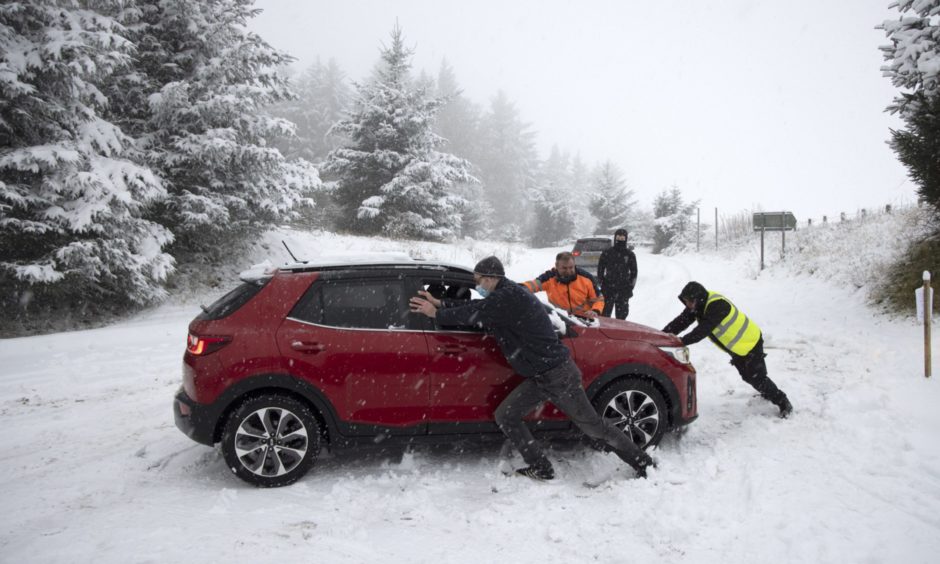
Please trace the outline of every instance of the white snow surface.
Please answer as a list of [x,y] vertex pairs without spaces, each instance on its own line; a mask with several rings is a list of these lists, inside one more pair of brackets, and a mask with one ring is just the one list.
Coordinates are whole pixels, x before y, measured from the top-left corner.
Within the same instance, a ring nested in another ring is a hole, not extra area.
[[[790,562],[936,562],[940,547],[940,387],[938,380],[923,378],[923,329],[912,320],[883,317],[866,307],[863,292],[775,267],[754,277],[753,251],[729,258],[715,255],[654,256],[638,249],[640,275],[629,319],[659,328],[680,312],[679,289],[692,278],[726,295],[764,329],[770,377],[789,394],[796,411],[787,421],[743,383],[723,353],[706,341],[692,346],[692,359],[698,371],[699,417],[682,437],[670,436],[652,452],[659,464],[647,480],[629,479],[617,457],[568,444],[551,449],[558,478],[545,484],[501,474],[521,459],[501,459],[499,445],[469,446],[462,452],[417,447],[400,457],[381,452],[329,453],[295,486],[259,490],[240,481],[226,467],[217,449],[194,443],[174,427],[170,400],[178,388],[187,324],[213,296],[196,296],[106,328],[0,341],[0,415],[8,433],[0,448],[3,493],[0,497],[0,560],[11,562],[467,562],[690,562],[713,563]],[[331,250],[395,252],[472,266],[479,258],[496,252],[515,280],[528,280],[552,265],[557,250],[471,242],[439,245],[290,232],[288,243],[300,259],[316,258]],[[289,260],[274,233],[251,264]],[[582,483],[613,474],[613,478],[592,490]]]

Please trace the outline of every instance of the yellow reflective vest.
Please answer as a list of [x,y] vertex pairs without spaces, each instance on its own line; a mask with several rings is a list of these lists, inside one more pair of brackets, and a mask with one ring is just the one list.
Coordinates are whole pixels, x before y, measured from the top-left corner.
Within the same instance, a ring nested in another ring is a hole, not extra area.
[[712,337],[719,342],[722,346],[736,355],[745,356],[756,346],[761,337],[761,329],[737,308],[732,302],[718,293],[709,291],[705,309],[715,301],[724,300],[730,307],[730,312],[712,331]]

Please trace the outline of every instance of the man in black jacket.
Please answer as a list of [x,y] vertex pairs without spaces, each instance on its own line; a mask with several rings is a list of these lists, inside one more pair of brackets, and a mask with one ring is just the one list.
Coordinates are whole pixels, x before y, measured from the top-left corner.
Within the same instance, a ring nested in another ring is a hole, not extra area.
[[647,466],[653,464],[651,457],[638,448],[629,437],[599,416],[588,399],[581,384],[581,373],[555,331],[544,306],[537,297],[520,285],[506,278],[502,264],[496,257],[491,256],[480,261],[473,270],[478,292],[485,298],[468,302],[435,299],[430,293],[422,291],[410,300],[411,310],[435,319],[441,325],[480,325],[495,338],[511,367],[526,379],[499,404],[494,415],[499,427],[519,451],[528,466],[517,470],[517,474],[540,480],[554,479],[554,468],[522,419],[542,402],[549,400],[590,438],[603,441],[641,477],[645,477]]
[[694,322],[698,322],[695,329],[680,338],[684,346],[701,341],[706,337],[731,356],[731,364],[737,369],[743,380],[755,388],[761,396],[778,407],[780,416],[784,418],[790,415],[793,408],[787,396],[768,376],[764,358],[762,333],[755,323],[740,311],[724,296],[706,290],[700,283],[692,281],[683,288],[679,296],[686,309],[663,329],[664,332],[678,335]]
[[618,229],[615,233],[613,246],[603,251],[599,259],[597,273],[605,301],[602,315],[609,317],[616,307],[616,319],[626,319],[629,312],[629,299],[632,297],[638,274],[636,256],[627,243],[628,232],[624,229]]

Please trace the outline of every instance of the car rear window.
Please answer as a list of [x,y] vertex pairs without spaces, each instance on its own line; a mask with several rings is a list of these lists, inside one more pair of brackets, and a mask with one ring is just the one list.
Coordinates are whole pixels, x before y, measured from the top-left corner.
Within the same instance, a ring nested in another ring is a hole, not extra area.
[[585,240],[578,240],[575,245],[574,250],[584,252],[602,252],[611,246],[611,243],[609,239],[587,239]]
[[268,277],[250,281],[246,281],[220,298],[204,309],[204,311],[196,319],[209,320],[214,320],[221,319],[230,315],[240,308],[259,292],[268,282],[272,278]]

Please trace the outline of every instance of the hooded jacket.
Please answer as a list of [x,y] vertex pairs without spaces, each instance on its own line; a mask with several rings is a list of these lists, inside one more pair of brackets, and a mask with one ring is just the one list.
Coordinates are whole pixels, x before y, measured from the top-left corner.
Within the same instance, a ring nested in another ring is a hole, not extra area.
[[637,262],[635,254],[625,241],[617,241],[615,236],[621,234],[626,235],[626,230],[618,230],[615,234],[614,245],[603,251],[599,259],[597,271],[601,289],[609,297],[625,293],[632,297],[638,274]]
[[[729,316],[734,308],[733,304],[725,298],[716,294],[711,295],[714,299],[709,303],[709,292],[700,284],[694,281],[688,283],[682,290],[678,297],[680,301],[685,300],[695,300],[695,310],[686,309],[663,329],[664,332],[678,335],[697,320],[698,324],[695,329],[680,338],[684,346],[696,343],[707,337],[720,348],[735,357],[744,356],[757,345],[753,344],[742,354],[737,354],[731,350],[715,336],[714,331],[725,318]],[[762,337],[759,329],[755,327],[758,336],[754,341],[758,344],[762,343]]]

